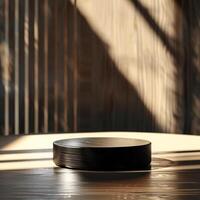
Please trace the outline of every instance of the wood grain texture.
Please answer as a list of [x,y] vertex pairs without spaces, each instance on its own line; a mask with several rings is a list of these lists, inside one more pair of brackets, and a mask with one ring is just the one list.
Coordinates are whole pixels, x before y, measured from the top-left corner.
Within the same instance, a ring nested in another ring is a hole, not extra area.
[[[71,200],[82,199],[92,200],[101,199],[126,199],[130,200],[137,199],[146,200],[159,199],[166,200],[170,199],[175,200],[199,199],[200,191],[200,152],[199,150],[200,138],[197,136],[177,135],[169,134],[136,133],[115,132],[105,133],[69,134],[49,134],[39,135],[17,136],[0,137],[0,187],[1,199],[73,199]],[[129,138],[147,138],[153,143],[153,160],[151,166],[151,170],[137,171],[112,171],[108,172],[98,171],[85,171],[64,169],[55,167],[52,160],[52,141],[64,138],[76,138],[93,136],[96,137],[119,137],[123,136]]]
[[[5,134],[13,134],[16,128],[18,133],[41,132],[88,131],[111,130],[127,130],[187,133],[199,134],[199,68],[200,64],[199,53],[199,16],[198,12],[199,4],[198,0],[157,0],[153,1],[143,0],[62,0],[55,1],[49,0],[34,1],[28,0],[29,9],[27,26],[28,42],[29,46],[25,48],[24,38],[25,18],[27,11],[24,0],[20,1],[18,6],[15,1],[3,0],[1,6],[1,10],[6,9],[2,14],[1,22],[2,26],[1,45],[6,40],[9,50],[10,69],[9,74],[9,83],[5,82],[5,73],[6,66],[1,58],[1,74],[0,110],[3,114],[0,118],[0,131]],[[15,24],[17,11],[16,9],[19,5],[19,24]],[[6,93],[6,85],[9,85],[9,92]],[[14,73],[19,71],[19,77]],[[9,107],[9,113],[4,113]],[[14,31],[18,27],[20,32]],[[19,98],[17,90],[19,84]],[[28,54],[24,51],[28,49]],[[15,67],[19,65],[19,70]],[[29,69],[29,73],[24,69]]]
[[[93,118],[101,112],[102,118],[106,120],[108,128],[115,129],[156,130],[158,131],[159,127],[164,131],[178,131],[179,121],[174,119],[174,114],[176,114],[176,99],[174,93],[176,89],[176,85],[174,64],[174,60],[166,46],[167,37],[174,37],[176,33],[174,28],[175,18],[175,7],[173,1],[159,1],[154,3],[147,1],[125,1],[119,0],[115,1],[83,0],[77,0],[77,6],[83,19],[87,22],[87,25],[82,22],[78,32],[80,40],[80,49],[79,59],[86,61],[79,63],[79,70],[87,68],[94,71],[92,74],[86,73],[90,79],[85,76],[84,80],[91,81],[90,85],[92,85],[94,93],[97,97],[93,102],[92,110]],[[88,96],[81,93],[80,96],[85,98]],[[87,45],[81,42],[88,40]],[[94,86],[100,84],[102,88]],[[89,95],[88,103],[92,97]],[[96,118],[96,121],[103,121],[100,119]],[[85,75],[80,73],[80,77]],[[94,105],[98,102],[97,106]]]
[[182,27],[183,33],[182,38],[184,42],[182,43],[184,50],[184,93],[185,98],[184,102],[185,112],[185,125],[184,127],[185,131],[189,130],[193,130],[194,133],[199,131],[199,111],[198,113],[199,107],[199,69],[200,65],[199,50],[199,44],[200,38],[199,39],[200,24],[199,26],[200,16],[198,11],[200,8],[200,2],[195,0],[190,1],[176,1],[178,6],[182,13]]
[[196,200],[199,199],[199,181],[200,177],[199,170],[195,170],[170,172],[140,172],[136,173],[132,172],[124,173],[106,173],[84,172],[78,172],[59,169],[39,169],[37,170],[9,171],[0,172],[1,183],[0,184],[1,198],[4,199],[74,199],[72,200],[81,199],[90,199],[94,200],[99,199],[148,199],[148,200],[155,199],[161,199],[165,200],[170,199],[176,200],[180,199],[184,200],[188,199],[192,199]]

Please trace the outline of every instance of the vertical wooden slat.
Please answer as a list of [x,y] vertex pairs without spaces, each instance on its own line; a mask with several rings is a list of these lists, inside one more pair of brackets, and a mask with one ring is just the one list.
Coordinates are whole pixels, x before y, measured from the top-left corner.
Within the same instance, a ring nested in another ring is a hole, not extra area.
[[[57,24],[57,37],[56,41],[57,45],[56,47],[57,51],[57,59],[56,80],[56,84],[58,89],[57,96],[57,119],[58,117],[57,124],[58,128],[57,129],[62,132],[64,131],[64,108],[63,100],[64,98],[64,79],[66,75],[65,72],[64,56],[65,48],[64,50],[65,43],[64,45],[65,40],[64,29],[64,19],[66,10],[65,9],[65,4],[66,2],[62,0],[58,0],[60,1],[57,1],[57,9],[56,13],[57,17],[56,16]],[[59,89],[63,91],[62,93],[58,91],[60,90]]]
[[[57,1],[52,0],[48,0],[48,7],[49,13],[48,18],[49,22],[48,29],[48,52],[48,132],[54,132],[54,115],[55,111],[54,107],[54,103],[55,83],[55,56],[56,58],[55,51],[56,51],[55,46],[55,6]],[[47,36],[45,35],[44,35],[45,37]]]
[[15,132],[15,90],[14,86],[15,82],[15,24],[15,3],[17,3],[13,0],[13,1],[8,0],[9,4],[9,59],[10,63],[9,74],[10,81],[9,90],[9,128],[10,134],[14,134]]
[[[66,13],[65,6],[65,1],[61,0],[59,0],[58,3],[58,15],[57,19],[58,23],[57,43],[58,55],[57,61],[58,71],[57,81],[58,85],[58,108],[58,131],[60,132],[64,132],[64,115],[65,111],[64,110],[65,108],[63,102],[64,98],[64,79],[66,75],[65,72],[64,56],[65,51],[64,46],[65,46],[64,42],[65,38],[64,31],[64,25],[65,11]],[[61,89],[63,92],[59,92]],[[62,78],[59,78],[60,77]]]
[[191,29],[191,39],[190,37],[191,43],[191,52],[192,56],[191,61],[191,65],[189,66],[193,65],[192,73],[191,76],[190,80],[192,81],[193,79],[194,83],[191,86],[193,87],[192,94],[193,92],[192,111],[193,115],[192,117],[192,121],[191,128],[190,132],[194,134],[199,133],[200,133],[200,85],[200,11],[199,13],[200,7],[200,1],[196,0],[197,1],[194,0],[189,2],[191,3],[190,10],[190,23],[193,23]]
[[29,0],[29,38],[29,49],[28,53],[29,61],[29,84],[28,92],[29,100],[29,133],[33,133],[35,132],[34,127],[34,113],[35,115],[34,106],[34,100],[35,96],[34,92],[35,92],[34,86],[35,82],[35,68],[34,70],[35,62],[35,58],[34,39],[34,22],[35,4],[35,0]]
[[67,35],[68,29],[67,30],[68,25],[67,10],[67,3],[65,0],[64,5],[64,22],[63,26],[64,36],[64,68],[64,77],[63,75],[64,81],[64,96],[63,100],[64,110],[63,118],[64,124],[63,129],[64,127],[64,132],[67,131],[68,131],[68,77],[67,79],[68,75],[68,56],[67,52],[68,42],[68,33]]
[[55,1],[55,17],[54,15],[55,19],[55,34],[54,32],[55,38],[55,62],[54,66],[55,70],[55,74],[54,89],[54,131],[57,132],[58,130],[58,30],[59,32],[58,27],[58,1]]
[[78,128],[78,113],[77,115],[78,109],[78,82],[77,84],[78,79],[77,56],[77,34],[78,36],[77,29],[77,0],[74,0],[74,31],[73,29],[74,35],[74,41],[73,64],[73,131],[76,132]]
[[25,119],[24,126],[25,124],[24,128],[25,134],[28,134],[29,132],[29,0],[25,0],[25,12],[24,29],[24,42],[25,48],[24,46],[25,57],[24,55],[25,61],[25,68],[24,66],[25,72],[25,79],[24,88],[25,86],[24,103],[25,101],[24,108],[25,111],[24,114],[25,115],[24,118]]
[[15,0],[15,128],[14,132],[16,136],[17,135],[19,134],[19,0]]
[[48,133],[48,47],[49,49],[48,40],[48,31],[49,18],[48,20],[49,15],[48,4],[48,0],[45,0],[44,9],[44,27],[44,36],[45,34],[44,41],[44,54],[45,52],[44,59],[44,132]]
[[19,108],[19,134],[24,134],[25,130],[24,131],[25,125],[25,70],[26,72],[25,65],[25,45],[24,40],[25,42],[24,35],[24,29],[25,11],[25,0],[20,0],[19,3],[19,12],[18,10],[19,18],[19,29],[18,27],[19,33],[19,39],[18,43],[19,45],[18,52],[19,50],[18,57],[18,61],[19,59],[18,66],[19,66],[18,71],[18,77],[19,83],[18,87],[19,105],[18,104]]
[[6,60],[4,68],[5,78],[4,82],[5,86],[5,94],[4,99],[5,103],[4,114],[5,112],[4,127],[4,133],[5,135],[9,135],[9,66],[10,68],[9,63],[9,30],[9,0],[5,0],[5,33],[5,60]]
[[35,78],[34,85],[34,132],[37,133],[39,132],[39,74],[38,70],[39,60],[39,49],[38,51],[39,45],[39,34],[38,30],[39,28],[38,23],[39,17],[38,19],[39,12],[39,8],[38,1],[40,0],[35,0],[35,2],[34,7],[35,5],[34,12],[35,10],[34,17],[34,53],[35,57],[34,64],[34,80]]
[[45,2],[44,0],[42,1],[38,0],[38,39],[39,37],[38,44],[38,84],[38,95],[39,99],[38,104],[38,113],[39,117],[38,126],[39,132],[44,132],[44,92],[44,65],[45,67],[44,57],[45,53],[44,49],[45,41],[44,43],[45,37],[45,33],[44,35],[45,29],[45,19],[44,10]]

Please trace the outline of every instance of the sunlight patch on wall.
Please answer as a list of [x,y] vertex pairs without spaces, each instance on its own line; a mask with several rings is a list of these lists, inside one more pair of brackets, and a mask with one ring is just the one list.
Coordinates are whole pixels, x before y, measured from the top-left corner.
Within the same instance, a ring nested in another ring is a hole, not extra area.
[[[177,109],[175,93],[176,91],[176,79],[175,75],[176,71],[173,57],[169,52],[160,39],[158,35],[155,34],[155,27],[151,27],[142,15],[133,4],[130,0],[116,0],[112,1],[102,0],[77,0],[77,7],[81,13],[86,19],[94,31],[108,46],[108,51],[111,57],[114,61],[119,71],[136,89],[139,95],[165,132],[166,131],[171,131],[178,130],[177,122],[174,118]],[[144,1],[139,1],[148,11],[150,15],[160,28],[169,38],[169,42],[171,42],[175,36],[174,26],[176,22],[175,13],[175,7],[173,1],[159,1],[159,3],[152,3],[151,1],[143,0]]]

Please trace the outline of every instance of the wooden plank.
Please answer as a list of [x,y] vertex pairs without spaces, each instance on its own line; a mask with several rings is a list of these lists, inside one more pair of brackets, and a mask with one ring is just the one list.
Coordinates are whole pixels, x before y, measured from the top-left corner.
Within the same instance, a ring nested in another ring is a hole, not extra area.
[[56,36],[58,31],[56,24],[57,23],[56,18],[56,7],[57,1],[51,0],[49,1],[48,2],[48,9],[49,17],[48,15],[49,24],[48,29],[49,33],[48,40],[48,44],[50,48],[48,50],[48,97],[48,123],[48,132],[54,132],[55,130],[55,122],[54,118],[55,112],[55,89],[56,73],[57,63],[56,63],[58,52],[58,50],[56,46]]
[[[15,115],[14,100],[15,97],[13,96],[15,95],[13,87],[14,83],[14,76],[15,76],[14,72],[15,54],[15,49],[14,51],[15,45],[15,29],[12,23],[10,23],[9,26],[9,37],[10,41],[9,46],[10,52],[9,57],[10,55],[10,88],[9,86],[10,93],[9,106],[10,108],[9,113],[10,117],[9,122],[9,129],[11,134],[14,134]],[[13,2],[9,4],[9,20],[13,22],[15,21],[15,1],[11,1]]]
[[[66,33],[67,35],[67,26],[68,20],[65,19],[67,10],[66,9],[66,2],[62,0],[58,0],[58,27],[60,31],[58,32],[57,49],[59,50],[58,55],[58,131],[64,132],[67,131],[68,123],[68,118],[67,114],[68,106],[68,100],[65,95],[67,95],[68,89],[67,90],[68,84],[68,79],[67,75],[68,75],[67,63],[68,55],[65,48],[67,47],[67,41],[65,40],[68,40]],[[64,92],[59,92],[59,90],[61,90]]]
[[63,131],[66,132],[67,132],[69,127],[68,118],[68,108],[69,104],[68,87],[69,84],[67,83],[69,82],[68,79],[68,53],[67,52],[68,48],[68,23],[69,19],[67,13],[67,7],[68,3],[65,1],[64,0],[63,10],[64,8],[63,29],[63,36],[64,40],[63,53],[64,58],[63,59],[63,91],[64,89],[63,98],[63,106],[64,110],[63,115]]
[[1,181],[0,185],[1,195],[3,199],[26,199],[24,198],[32,199],[38,198],[47,199],[60,199],[69,198],[74,200],[79,199],[135,199],[142,199],[144,198],[149,200],[157,198],[162,198],[163,200],[172,199],[174,200],[179,199],[189,199],[187,198],[198,199],[200,194],[199,191],[199,171],[195,170],[172,172],[154,172],[150,173],[144,172],[140,172],[136,173],[132,172],[123,173],[117,172],[110,173],[96,172],[77,172],[60,169],[40,169],[36,170],[14,171],[0,172]]
[[39,59],[39,78],[38,76],[39,84],[38,82],[39,90],[39,95],[38,93],[39,99],[39,113],[38,117],[39,123],[39,132],[44,132],[44,117],[43,113],[44,105],[44,76],[44,38],[44,17],[44,0],[41,0],[39,4],[38,5],[38,16],[39,20],[38,23],[38,34],[39,40],[38,44],[39,48],[38,50],[39,56],[38,60]]
[[[5,2],[5,22],[5,45],[6,43],[5,50],[5,65],[3,66],[5,71],[4,72],[5,78],[1,77],[4,79],[5,95],[4,117],[4,133],[5,135],[9,135],[9,115],[9,109],[10,111],[9,104],[9,88],[10,74],[9,69],[10,69],[9,46],[9,23],[10,25],[9,16],[9,1],[7,0]],[[3,121],[2,119],[1,121]]]
[[33,132],[38,133],[39,131],[39,16],[39,7],[38,0],[35,0],[34,3],[34,23],[33,21],[34,27],[34,47],[34,83],[34,128]]
[[[38,76],[36,79],[35,72],[35,61],[37,64],[37,54],[35,57],[35,39],[34,35],[35,33],[35,29],[37,26],[35,23],[35,0],[29,0],[29,60],[28,58],[29,62],[28,61],[29,66],[28,83],[29,87],[28,91],[29,107],[29,112],[28,110],[29,115],[28,120],[29,118],[28,126],[27,126],[29,130],[27,134],[35,132],[34,127],[35,121],[35,87],[34,89],[35,81],[36,83]],[[38,11],[37,9],[36,12]]]
[[48,82],[49,78],[49,53],[48,55],[49,49],[49,39],[48,41],[49,33],[49,13],[48,0],[45,0],[44,5],[44,40],[44,132],[46,132],[47,134],[49,127],[49,122],[48,117],[49,109],[48,104],[49,106],[49,86]]
[[24,5],[25,3],[24,8],[25,9],[24,12],[25,13],[24,20],[24,71],[25,69],[24,76],[25,76],[24,79],[24,111],[25,109],[24,116],[24,133],[27,134],[29,133],[29,54],[30,56],[29,47],[30,43],[29,39],[29,25],[30,21],[29,17],[29,0],[25,0]]

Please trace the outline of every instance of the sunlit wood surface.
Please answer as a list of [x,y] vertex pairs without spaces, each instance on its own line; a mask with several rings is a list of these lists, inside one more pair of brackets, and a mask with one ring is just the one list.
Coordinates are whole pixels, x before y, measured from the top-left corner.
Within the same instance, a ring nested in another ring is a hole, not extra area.
[[[60,134],[56,134],[1,137],[0,140],[0,189],[1,199],[69,199],[88,200],[92,199],[96,200],[101,199],[105,200],[116,199],[164,199],[182,199],[199,199],[200,193],[200,137],[196,136],[165,134],[157,134],[114,132],[107,132],[105,133]],[[146,139],[152,141],[153,158],[151,170],[143,171],[103,172],[70,170],[56,167],[52,160],[52,144],[55,140],[74,137],[88,137],[86,136],[103,137],[130,137]]]

